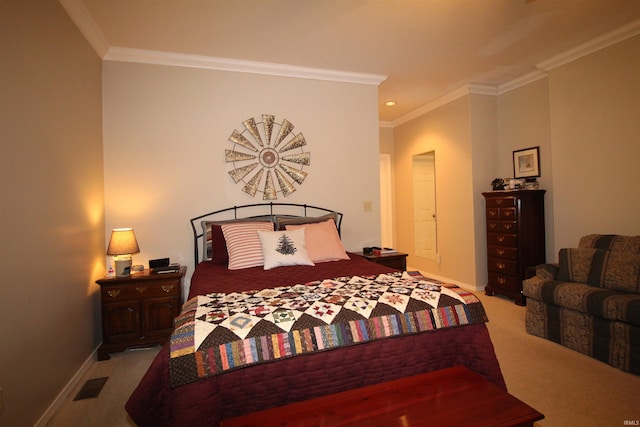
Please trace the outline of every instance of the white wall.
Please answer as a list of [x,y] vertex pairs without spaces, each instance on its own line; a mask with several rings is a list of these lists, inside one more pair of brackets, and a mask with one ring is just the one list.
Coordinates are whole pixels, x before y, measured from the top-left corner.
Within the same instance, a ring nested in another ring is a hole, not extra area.
[[[147,264],[149,259],[168,256],[173,261],[189,265],[193,272],[192,242],[189,219],[205,212],[240,204],[261,202],[260,193],[254,198],[241,191],[228,175],[230,164],[225,163],[224,150],[234,146],[227,140],[234,129],[243,130],[242,120],[253,117],[260,121],[263,113],[275,115],[277,121],[285,118],[295,125],[295,131],[304,133],[311,158],[308,177],[296,192],[285,198],[280,195],[278,201],[313,204],[344,212],[343,239],[347,250],[358,250],[364,246],[380,243],[379,207],[377,87],[373,86],[154,65],[114,62],[104,62],[104,123],[106,232],[115,227],[134,226],[142,252],[134,256],[134,263]],[[363,212],[363,201],[372,201],[372,211]]]

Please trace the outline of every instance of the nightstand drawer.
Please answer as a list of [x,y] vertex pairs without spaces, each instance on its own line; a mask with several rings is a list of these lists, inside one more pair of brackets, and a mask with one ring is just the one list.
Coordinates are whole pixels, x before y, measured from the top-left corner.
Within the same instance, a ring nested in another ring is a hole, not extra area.
[[105,303],[112,301],[119,301],[131,299],[136,299],[142,297],[152,297],[175,296],[180,294],[180,281],[175,281],[149,282],[151,281],[132,284],[113,286],[106,286],[102,288],[102,298]]

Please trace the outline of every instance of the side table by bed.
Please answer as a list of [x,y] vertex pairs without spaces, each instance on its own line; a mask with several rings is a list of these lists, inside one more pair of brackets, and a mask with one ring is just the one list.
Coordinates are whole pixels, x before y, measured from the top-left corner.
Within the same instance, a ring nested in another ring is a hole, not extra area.
[[356,252],[356,254],[364,257],[370,261],[379,264],[384,265],[388,267],[397,269],[402,271],[406,270],[406,259],[408,254],[400,252],[389,253],[385,254],[365,254],[362,252]]
[[181,266],[179,272],[158,274],[150,270],[134,273],[126,277],[107,277],[95,281],[101,288],[102,328],[103,342],[98,351],[97,360],[108,360],[110,353],[123,351],[129,347],[143,347],[163,343],[169,338],[172,332],[174,319],[180,312],[182,301],[182,281],[188,268]]

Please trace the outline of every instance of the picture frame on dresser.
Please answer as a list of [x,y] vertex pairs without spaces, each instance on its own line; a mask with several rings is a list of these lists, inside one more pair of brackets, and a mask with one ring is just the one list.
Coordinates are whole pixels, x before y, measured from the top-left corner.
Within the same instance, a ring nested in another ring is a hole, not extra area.
[[532,147],[513,151],[513,163],[514,177],[515,179],[540,177],[540,162],[539,147]]

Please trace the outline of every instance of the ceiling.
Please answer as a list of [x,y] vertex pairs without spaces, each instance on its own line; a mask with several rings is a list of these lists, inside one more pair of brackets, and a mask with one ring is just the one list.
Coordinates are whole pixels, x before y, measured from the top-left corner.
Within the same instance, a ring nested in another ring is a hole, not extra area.
[[[640,35],[640,1],[636,0],[59,0],[89,39],[103,57],[115,48],[128,48],[302,67],[333,72],[363,73],[379,80],[379,121],[392,123],[449,94],[470,85],[496,91],[513,81],[543,71],[542,63],[620,28],[626,28],[624,34]],[[398,102],[393,108],[383,104],[390,100]]]

